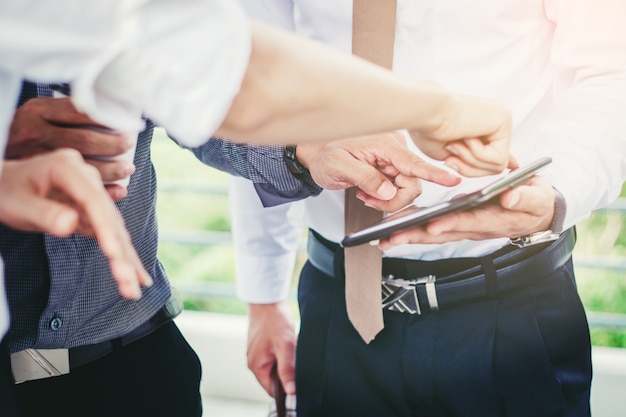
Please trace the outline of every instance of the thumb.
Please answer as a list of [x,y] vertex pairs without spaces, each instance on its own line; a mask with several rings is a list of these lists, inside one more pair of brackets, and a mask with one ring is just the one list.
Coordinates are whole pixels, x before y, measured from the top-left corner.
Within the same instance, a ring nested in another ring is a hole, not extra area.
[[540,177],[533,177],[527,184],[519,186],[502,194],[500,201],[501,206],[508,210],[522,212],[534,215],[544,215],[554,204],[554,193],[550,185]]
[[520,191],[517,189],[506,191],[506,192],[502,194],[500,201],[501,201],[501,206],[509,210],[516,210],[516,206],[520,203]]

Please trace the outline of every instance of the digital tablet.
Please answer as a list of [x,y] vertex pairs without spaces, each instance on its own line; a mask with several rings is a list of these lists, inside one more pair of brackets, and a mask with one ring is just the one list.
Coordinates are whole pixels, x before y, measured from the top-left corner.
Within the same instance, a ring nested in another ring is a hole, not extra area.
[[386,237],[397,231],[411,227],[423,225],[435,218],[454,212],[468,210],[486,202],[506,191],[524,183],[538,171],[553,160],[549,157],[544,157],[528,165],[511,171],[506,175],[481,189],[459,197],[427,207],[410,206],[386,217],[382,220],[362,230],[346,235],[341,244],[345,247],[355,246]]

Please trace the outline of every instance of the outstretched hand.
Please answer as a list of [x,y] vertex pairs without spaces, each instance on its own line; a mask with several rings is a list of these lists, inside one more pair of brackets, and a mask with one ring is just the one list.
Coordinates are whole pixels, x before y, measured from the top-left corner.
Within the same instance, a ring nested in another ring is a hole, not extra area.
[[101,178],[97,170],[85,163],[78,151],[67,149],[54,151],[23,159],[4,161],[0,178],[0,222],[18,230],[44,232],[63,237],[76,232],[95,237],[109,262],[113,276],[117,282],[121,295],[130,299],[141,298],[141,285],[150,286],[153,280],[145,270],[133,246],[120,214],[103,187]]
[[421,179],[447,186],[457,185],[461,180],[458,176],[425,162],[408,148],[405,137],[399,132],[385,133],[334,141],[322,144],[314,143],[299,144],[297,148],[297,157],[309,170],[314,181],[325,189],[345,189],[356,185],[359,189],[357,196],[368,206],[386,212],[396,211],[412,202],[422,192]]
[[428,129],[410,132],[415,144],[427,155],[438,160],[445,160],[446,164],[465,176],[472,177],[501,173],[506,167],[512,169],[517,168],[517,162],[509,153],[512,125],[510,112],[497,102],[454,94],[443,119]]

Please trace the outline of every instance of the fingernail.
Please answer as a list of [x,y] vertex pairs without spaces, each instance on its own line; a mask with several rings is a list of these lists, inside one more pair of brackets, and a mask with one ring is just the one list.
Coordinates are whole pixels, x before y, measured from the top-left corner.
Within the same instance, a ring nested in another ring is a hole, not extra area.
[[119,201],[127,196],[128,192],[127,187],[126,189],[125,187],[115,188],[113,198],[115,202]]
[[382,199],[385,200],[390,200],[395,196],[397,191],[395,187],[389,182],[385,181],[379,188],[377,191],[378,196]]
[[55,223],[55,228],[56,228],[55,232],[59,234],[64,235],[72,233],[76,222],[76,217],[74,213],[67,211],[63,211],[56,216]]
[[513,191],[510,194],[510,199],[509,197],[508,203],[506,207],[508,209],[514,208],[518,203],[520,199],[520,197],[519,192]]
[[380,241],[378,240],[373,240],[369,242],[368,242],[370,246],[378,246]]
[[362,202],[365,207],[373,207],[368,201],[367,195],[366,194],[359,191],[358,190],[355,196],[355,197]]
[[153,284],[154,283],[150,275],[146,275],[145,279],[144,280],[144,286],[147,287],[151,287]]
[[445,148],[447,151],[454,155],[459,155],[459,152],[456,146],[454,145],[447,145]]
[[296,392],[296,386],[294,381],[289,381],[284,384],[285,393],[290,395],[294,395]]
[[130,163],[128,163],[125,167],[125,171],[126,175],[130,176],[131,175],[135,172],[136,168],[134,164]]
[[137,300],[141,298],[142,295],[141,290],[137,284],[133,283],[134,284],[129,284],[128,291],[130,298]]
[[447,161],[445,161],[445,165],[457,172],[459,171],[458,165],[457,167],[454,163],[451,163]]
[[427,228],[427,232],[432,235],[436,236],[440,235],[443,231],[441,228],[434,226],[433,227],[429,227]]

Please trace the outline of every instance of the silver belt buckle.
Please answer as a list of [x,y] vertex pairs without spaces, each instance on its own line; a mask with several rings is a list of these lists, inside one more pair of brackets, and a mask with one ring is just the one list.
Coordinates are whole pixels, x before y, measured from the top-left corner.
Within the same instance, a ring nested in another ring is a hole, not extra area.
[[69,349],[30,349],[30,348],[11,354],[11,365],[15,383],[18,384],[28,381],[42,379],[67,374],[70,372],[69,359]]
[[427,297],[430,309],[435,310],[439,309],[435,286],[436,277],[432,275],[409,280],[394,277],[393,275],[383,276],[382,283],[382,308],[403,313],[422,315],[416,289],[417,285],[424,284],[426,289]]

